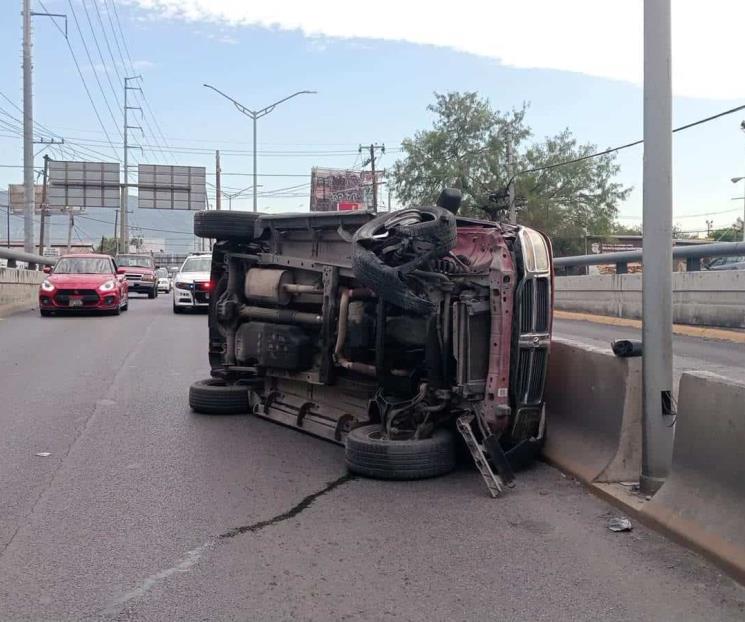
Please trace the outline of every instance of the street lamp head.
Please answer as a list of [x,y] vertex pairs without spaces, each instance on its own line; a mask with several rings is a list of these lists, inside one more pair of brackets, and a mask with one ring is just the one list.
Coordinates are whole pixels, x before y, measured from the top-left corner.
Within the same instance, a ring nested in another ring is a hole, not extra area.
[[731,180],[732,183],[737,183],[745,179],[745,176],[740,176],[738,177],[732,177]]
[[745,120],[742,120],[740,124],[740,130],[741,128],[744,132],[745,130]]

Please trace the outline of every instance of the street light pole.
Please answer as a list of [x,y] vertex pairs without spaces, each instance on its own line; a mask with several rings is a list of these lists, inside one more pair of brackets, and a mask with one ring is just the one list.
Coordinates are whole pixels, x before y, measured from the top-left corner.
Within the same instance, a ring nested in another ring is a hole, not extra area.
[[31,15],[30,0],[23,0],[23,47],[22,51],[23,79],[23,154],[24,176],[24,252],[33,253],[33,237],[35,200],[33,139],[32,68],[31,45]]
[[642,304],[643,321],[642,328],[643,341],[642,466],[640,489],[648,495],[657,491],[668,475],[672,458],[674,411],[672,404],[672,98],[671,71],[671,0],[644,0],[644,138],[643,175],[643,248],[644,258]]
[[267,115],[273,111],[276,106],[297,96],[304,94],[316,94],[317,91],[304,90],[296,92],[261,109],[257,110],[251,110],[241,104],[237,101],[215,87],[207,83],[202,85],[216,92],[233,103],[236,108],[242,113],[252,119],[253,137],[253,212],[258,211],[257,202],[257,120],[262,117]]
[[[745,183],[743,189],[743,224],[742,239],[745,243]],[[737,183],[741,181],[745,181],[745,175],[740,177],[734,177],[730,180],[734,183]]]

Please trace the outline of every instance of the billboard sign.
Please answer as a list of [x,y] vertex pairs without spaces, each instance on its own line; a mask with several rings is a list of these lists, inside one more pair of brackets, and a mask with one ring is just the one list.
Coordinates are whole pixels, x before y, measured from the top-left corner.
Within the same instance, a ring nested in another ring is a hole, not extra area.
[[[322,168],[314,167],[311,173],[310,211],[336,211],[341,209],[340,204],[346,204],[345,210],[349,210],[348,204],[354,203],[362,205],[358,209],[372,208],[372,191],[373,185],[372,172]],[[376,171],[376,180],[379,185],[383,178],[383,171]]]
[[351,211],[362,210],[366,209],[366,205],[364,203],[356,202],[342,201],[337,204],[338,211]]
[[[19,215],[24,213],[24,184],[8,184],[8,197],[9,207],[11,214]],[[39,214],[41,210],[42,199],[43,195],[43,185],[34,185],[35,203],[35,213]]]
[[49,178],[47,189],[47,205],[51,208],[62,210],[73,207],[86,208],[109,208],[118,209],[120,205],[120,168],[118,163],[67,161],[50,161],[48,166]]
[[146,209],[190,210],[197,211],[206,209],[206,167],[175,166],[138,164],[138,207]]

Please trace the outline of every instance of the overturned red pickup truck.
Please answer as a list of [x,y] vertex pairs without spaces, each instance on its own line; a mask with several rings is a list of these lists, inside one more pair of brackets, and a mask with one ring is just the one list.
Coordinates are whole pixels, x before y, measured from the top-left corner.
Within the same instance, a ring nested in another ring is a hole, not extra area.
[[348,468],[355,473],[379,478],[412,479],[436,476],[455,468],[457,431],[461,433],[493,495],[513,479],[513,468],[530,460],[540,451],[545,429],[543,399],[552,321],[552,262],[550,242],[544,235],[526,227],[458,217],[459,193],[445,190],[437,205],[376,215],[368,212],[331,212],[271,215],[242,212],[200,212],[195,215],[195,235],[216,239],[212,256],[209,313],[209,358],[212,377],[192,384],[189,403],[195,412],[216,414],[249,412],[345,445]]

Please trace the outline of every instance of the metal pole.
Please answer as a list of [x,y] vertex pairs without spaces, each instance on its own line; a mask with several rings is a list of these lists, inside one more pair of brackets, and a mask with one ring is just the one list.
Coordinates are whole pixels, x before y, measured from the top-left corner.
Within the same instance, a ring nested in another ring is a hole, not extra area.
[[257,213],[257,150],[257,117],[255,113],[251,117],[253,121],[253,211]]
[[22,55],[23,79],[23,147],[24,169],[24,250],[28,253],[33,253],[34,247],[33,238],[35,197],[33,143],[33,116],[32,93],[31,18],[30,0],[23,0],[23,51]]
[[43,180],[40,220],[39,251],[40,256],[44,256],[45,222],[47,218],[46,202],[47,198],[47,184],[48,164],[49,156],[44,154]]
[[67,253],[71,253],[71,243],[72,233],[74,222],[73,212],[71,208],[68,208],[69,222],[68,226],[67,245]]
[[[743,224],[742,237],[742,241],[745,242],[745,183],[744,183],[743,188],[743,201],[744,199],[743,206]],[[743,179],[745,182],[745,177],[743,177]]]
[[512,139],[512,134],[511,129],[507,131],[506,158],[506,166],[508,178],[508,183],[507,188],[508,196],[509,222],[512,224],[516,224],[517,217],[516,214],[515,202],[513,161],[514,157]]
[[124,169],[123,174],[123,184],[121,194],[120,236],[119,245],[121,252],[127,253],[129,249],[128,214],[127,216],[128,206],[128,105],[128,87],[127,89],[128,78],[124,77],[124,97],[123,118],[124,122],[123,133],[123,165]]
[[370,148],[370,155],[372,178],[373,209],[377,213],[377,186],[375,164],[375,145],[371,143]]
[[391,200],[391,189],[390,180],[388,183],[388,202],[387,211],[390,212],[392,211]]
[[221,210],[221,176],[220,155],[220,151],[216,149],[216,182],[215,186],[216,190],[216,210]]
[[671,0],[644,0],[644,149],[643,172],[643,249],[644,257],[643,280],[643,417],[641,491],[652,495],[661,486],[669,472],[672,456],[673,427],[672,390],[672,169]]

